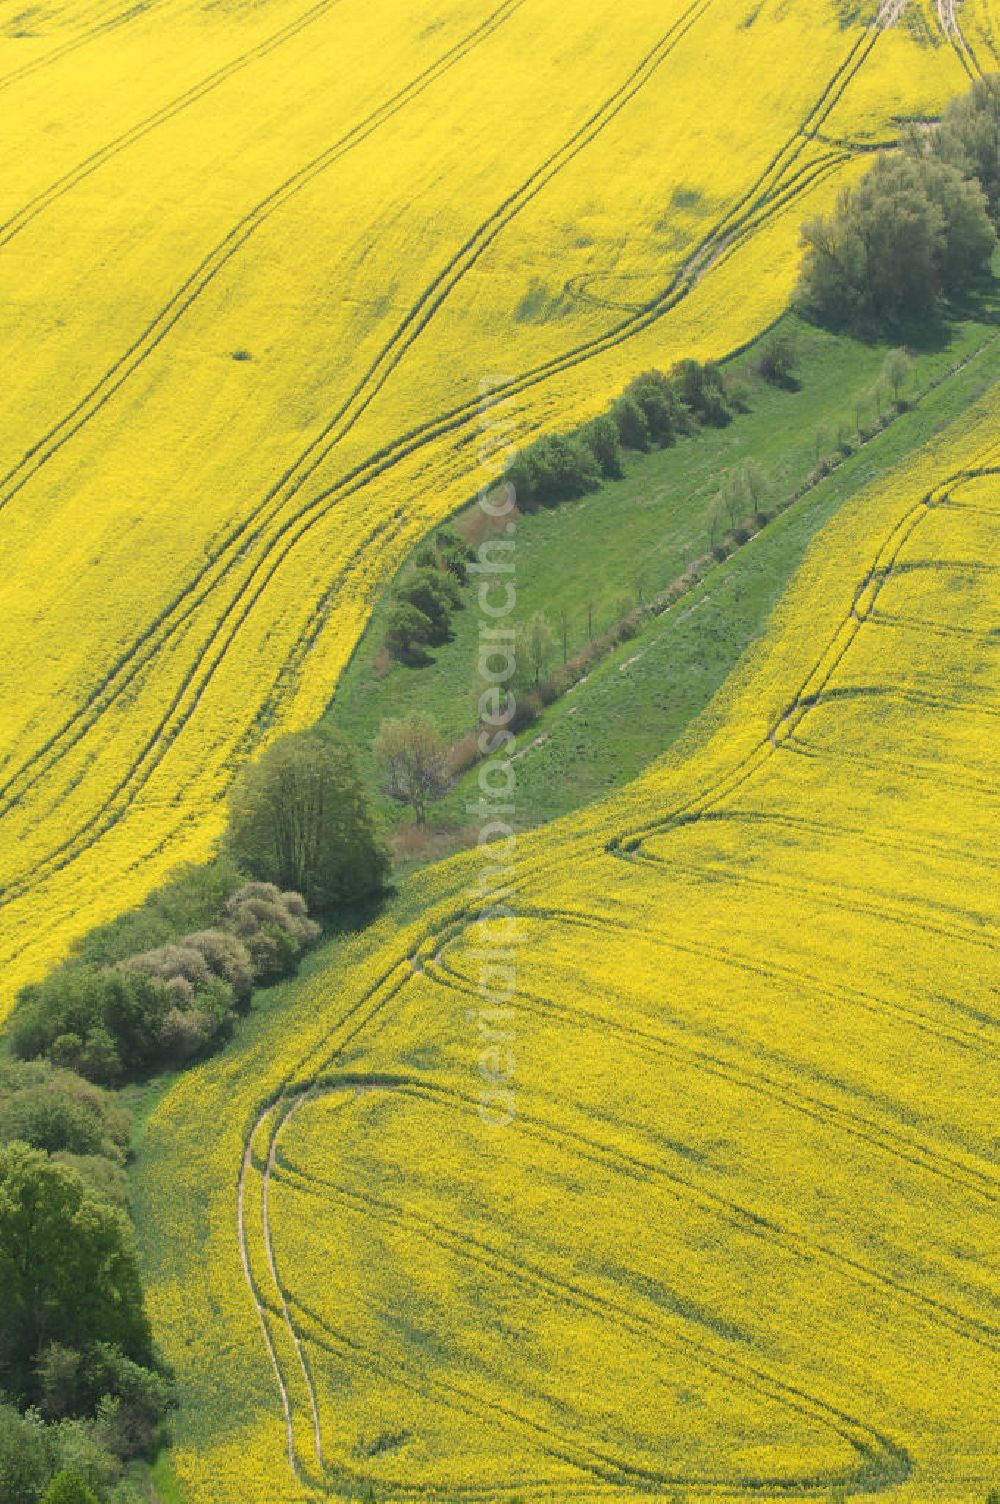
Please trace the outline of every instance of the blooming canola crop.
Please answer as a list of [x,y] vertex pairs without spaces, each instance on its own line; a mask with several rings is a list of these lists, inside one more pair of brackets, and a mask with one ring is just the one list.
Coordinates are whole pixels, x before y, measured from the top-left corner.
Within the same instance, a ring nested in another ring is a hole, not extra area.
[[[768,631],[685,742],[610,802],[518,839],[503,898],[517,981],[501,1008],[483,1001],[482,853],[467,854],[414,878],[409,899],[301,984],[245,1046],[178,1081],[147,1127],[142,1182],[148,1196],[172,1187],[151,1258],[153,1311],[189,1403],[177,1461],[193,1501],[311,1500],[351,1489],[393,1499],[780,1498],[878,1492],[903,1504],[983,1500],[995,1476],[998,1202],[995,1150],[997,668],[995,536],[1000,505],[996,391],[966,419],[856,499],[820,534]],[[500,1119],[481,1110],[483,1078],[504,1076],[513,1108]]]
[[379,592],[415,541],[472,491],[479,390],[484,378],[506,379],[520,435],[572,424],[600,408],[638,370],[685,356],[719,356],[752,336],[782,308],[795,275],[797,227],[858,170],[862,149],[893,136],[901,118],[932,114],[994,55],[989,7],[969,0],[945,46],[936,12],[884,4],[877,15],[842,17],[830,3],[734,0],[569,4],[564,1],[327,0],[242,7],[163,0],[147,7],[54,4],[0,30],[0,122],[6,158],[0,193],[0,338],[8,377],[0,394],[0,700],[0,1010],[87,928],[138,900],[182,860],[203,858],[220,829],[225,793],[238,766],[277,730],[309,724],[325,705]]

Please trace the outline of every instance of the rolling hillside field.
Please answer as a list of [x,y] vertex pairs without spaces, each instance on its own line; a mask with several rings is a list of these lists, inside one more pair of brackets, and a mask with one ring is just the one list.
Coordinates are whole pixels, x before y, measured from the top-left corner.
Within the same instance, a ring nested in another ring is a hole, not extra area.
[[1000,0],[0,0],[0,1451],[0,1504],[805,1504],[1000,1504],[1000,1139],[996,1111],[1000,896]]
[[484,483],[476,454],[484,383],[506,382],[517,438],[598,412],[634,372],[684,356],[723,356],[781,312],[796,274],[798,226],[858,171],[866,148],[893,138],[901,120],[932,115],[993,57],[993,14],[978,0],[938,12],[886,2],[876,13],[746,0],[630,4],[627,26],[610,0],[427,4],[420,0],[326,0],[312,6],[146,3],[124,9],[41,5],[17,12],[8,0],[0,30],[0,331],[8,375],[0,400],[0,613],[5,648],[0,666],[0,1008],[87,929],[137,901],[181,861],[204,857],[221,828],[223,798],[239,765],[278,729],[308,725],[320,714],[379,592],[420,535]]
[[[676,752],[612,801],[522,839],[503,883],[517,980],[504,1008],[483,1007],[481,918],[483,857],[465,855],[411,880],[402,908],[316,970],[237,1050],[180,1080],[149,1118],[140,1187],[155,1314],[182,1383],[187,1419],[177,1465],[195,1500],[306,1500],[325,1496],[460,1499],[831,1497],[831,1489],[953,1504],[982,1499],[996,1468],[997,1237],[994,1099],[996,820],[996,561],[989,544],[1000,506],[996,397],[858,498],[820,535],[763,641]],[[477,1113],[481,1053],[499,1038],[512,1054],[514,1118],[501,1132]]]

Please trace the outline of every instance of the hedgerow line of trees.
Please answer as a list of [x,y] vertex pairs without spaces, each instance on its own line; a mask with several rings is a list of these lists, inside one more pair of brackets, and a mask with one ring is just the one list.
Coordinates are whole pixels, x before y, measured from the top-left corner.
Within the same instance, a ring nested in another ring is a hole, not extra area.
[[[291,974],[321,931],[313,914],[330,915],[383,889],[389,866],[349,749],[327,731],[279,739],[234,787],[225,853],[181,877],[138,909],[88,936],[68,962],[17,998],[6,1041],[13,1058],[0,1061],[0,1498],[11,1504],[134,1504],[138,1497],[122,1476],[126,1463],[156,1446],[172,1401],[171,1377],[156,1353],[145,1309],[127,1201],[128,1116],[111,1088],[146,1072],[198,1058],[226,1038],[257,988]],[[816,317],[867,333],[926,317],[947,297],[971,285],[995,248],[1000,198],[1000,87],[991,78],[949,109],[936,132],[911,134],[901,154],[880,158],[858,188],[843,195],[834,216],[807,228],[801,300]],[[709,365],[685,360],[667,375],[653,370],[635,379],[607,413],[569,434],[542,438],[517,457],[511,472],[522,510],[558,505],[622,474],[624,452],[671,444],[704,426],[728,423],[741,404],[738,386]],[[398,656],[415,660],[450,633],[451,613],[461,608],[471,550],[448,529],[441,529],[395,590]],[[431,724],[383,725],[376,754],[386,794],[412,807],[418,823],[455,774],[454,760]],[[559,635],[538,612],[520,631],[522,725],[567,683],[567,622]],[[766,521],[767,478],[749,461],[720,486],[720,505],[738,541],[745,510]],[[873,397],[880,420],[889,392],[899,410],[908,377],[905,352],[891,350]],[[794,380],[794,353],[777,333],[765,347],[758,370],[779,385]],[[608,642],[633,636],[645,612],[665,608],[670,592],[648,603],[639,585],[639,606],[617,621]],[[891,268],[907,248],[913,254],[896,284]],[[561,635],[564,674],[551,672]],[[588,651],[600,653],[588,616]]]
[[85,936],[67,962],[17,996],[0,1062],[0,1499],[5,1504],[142,1504],[123,1474],[128,1462],[157,1448],[173,1398],[171,1376],[153,1347],[129,1215],[126,1167],[131,1119],[111,1088],[152,1070],[186,1064],[228,1037],[237,1015],[250,1007],[254,989],[290,975],[322,929],[308,911],[328,917],[383,890],[389,867],[352,754],[340,737],[319,729],[278,739],[234,784],[225,848],[212,862],[183,872],[138,908]]
[[[554,507],[596,491],[605,481],[623,478],[625,451],[640,453],[669,446],[707,426],[722,427],[745,408],[744,387],[737,377],[727,381],[714,363],[685,359],[676,364],[668,374],[654,368],[636,377],[614,401],[609,411],[568,432],[545,435],[521,450],[510,465],[507,478],[514,487],[519,512],[529,513],[541,507]],[[429,649],[449,641],[453,613],[464,606],[462,590],[467,584],[474,551],[453,529],[444,526],[420,550],[395,587],[382,641],[390,658],[408,666],[423,666],[430,661]],[[766,342],[757,369],[765,379],[779,385],[789,384],[795,354],[786,336],[777,335]]]

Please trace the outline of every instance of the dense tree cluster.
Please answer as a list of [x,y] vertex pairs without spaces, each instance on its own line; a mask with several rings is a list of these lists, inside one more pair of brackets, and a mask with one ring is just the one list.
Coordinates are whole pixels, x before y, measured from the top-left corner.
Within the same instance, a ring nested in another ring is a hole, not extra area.
[[130,1125],[128,1115],[110,1094],[44,1063],[6,1063],[0,1070],[0,1499],[16,1504],[78,1499],[130,1501],[136,1496],[120,1481],[124,1464],[156,1445],[160,1423],[170,1403],[170,1381],[154,1357],[130,1224],[124,1207],[123,1170]]
[[996,222],[1000,197],[1000,86],[996,78],[982,82],[949,108],[937,130],[911,130],[900,152],[880,155],[856,187],[843,189],[833,214],[810,221],[801,232],[805,254],[797,298],[804,311],[826,325],[866,333],[916,326],[930,318],[944,301],[968,289],[988,265],[996,246]]
[[427,661],[427,647],[441,645],[450,638],[452,614],[463,607],[461,587],[468,583],[470,562],[475,552],[450,528],[441,528],[417,554],[414,564],[395,588],[386,624],[385,643],[390,655],[398,661],[413,664]]
[[126,1174],[131,1119],[116,1097],[97,1083],[113,1084],[166,1064],[183,1064],[226,1035],[258,986],[289,975],[322,931],[306,904],[325,914],[382,888],[389,867],[376,836],[371,809],[346,744],[322,730],[281,739],[236,782],[225,855],[181,874],[136,910],[87,935],[67,962],[19,995],[6,1032],[11,1059],[0,1058],[0,1500],[5,1504],[140,1504],[122,1473],[128,1461],[155,1450],[170,1397],[169,1381],[153,1354],[128,1211]]

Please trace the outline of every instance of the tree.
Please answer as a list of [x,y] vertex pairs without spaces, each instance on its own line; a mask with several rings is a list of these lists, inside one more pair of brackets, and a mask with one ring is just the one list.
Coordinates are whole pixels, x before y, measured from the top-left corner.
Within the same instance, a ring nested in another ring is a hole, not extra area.
[[427,805],[443,796],[449,785],[448,747],[429,717],[416,713],[402,719],[391,719],[383,722],[374,745],[375,760],[381,774],[383,791],[392,799],[413,808],[418,826],[426,824]]
[[912,360],[904,349],[896,347],[887,353],[883,366],[882,379],[892,390],[894,400],[898,405],[912,372]]
[[745,482],[740,469],[735,469],[726,476],[720,491],[717,505],[728,515],[731,528],[735,528],[747,512],[747,495]]
[[728,508],[728,499],[724,491],[720,491],[710,506],[708,515],[710,547],[715,548],[718,540],[718,536]]
[[782,387],[795,386],[795,375],[799,362],[799,347],[793,335],[787,330],[774,330],[766,339],[757,362],[757,367],[761,376],[770,384]]
[[312,911],[322,914],[358,901],[381,889],[388,871],[387,857],[377,839],[370,802],[358,775],[352,753],[343,739],[322,727],[311,731],[282,737],[239,777],[230,799],[229,848],[237,862],[255,878],[301,894]]
[[426,640],[433,644],[443,644],[450,636],[452,612],[463,604],[456,578],[435,567],[416,568],[398,587],[396,593],[398,600],[416,608],[430,622],[430,635]]
[[990,219],[986,196],[978,180],[965,177],[959,169],[946,162],[931,158],[923,161],[920,166],[922,187],[929,201],[938,208],[942,221],[943,244],[936,272],[940,290],[947,295],[962,292],[988,263],[996,246],[996,233]]
[[618,429],[622,445],[627,449],[643,452],[649,449],[650,441],[649,427],[645,415],[633,396],[625,394],[615,402],[612,411],[612,417]]
[[685,431],[689,425],[688,416],[683,410],[673,383],[664,373],[654,370],[643,373],[632,381],[625,392],[625,398],[634,402],[641,412],[650,438],[663,448],[675,442],[678,433]]
[[423,612],[410,602],[398,600],[391,606],[387,615],[385,638],[385,646],[393,658],[402,663],[413,663],[427,660],[426,648],[433,638],[434,630],[431,620]]
[[759,511],[768,489],[767,479],[760,465],[752,459],[745,461],[741,469],[742,480],[744,489],[752,504],[754,511]]
[[171,1005],[170,994],[156,978],[119,970],[69,963],[49,975],[43,982],[22,989],[10,1019],[9,1034],[12,1051],[25,1060],[49,1053],[55,1062],[80,1071],[93,1080],[111,1082],[122,1072],[142,1067],[155,1057],[161,1025]]
[[698,421],[713,426],[723,426],[729,422],[731,415],[726,401],[723,379],[717,366],[712,361],[704,364],[692,359],[685,359],[675,366],[670,376],[682,404]]
[[0,1403],[0,1498],[7,1504],[36,1504],[45,1486],[51,1471],[45,1427],[35,1412],[22,1417],[14,1406]]
[[[957,168],[964,176],[976,178],[986,196],[990,215],[995,223],[1000,215],[1000,75],[994,74],[984,79],[977,80],[966,94],[952,101],[946,109],[939,128],[930,139],[930,148],[944,161]],[[919,149],[927,149],[925,138],[919,142]]]
[[75,1471],[65,1469],[56,1474],[52,1479],[41,1498],[40,1504],[99,1504],[97,1496]]
[[527,624],[522,627],[518,634],[519,640],[517,658],[518,664],[527,668],[531,684],[537,687],[543,677],[552,657],[555,647],[555,637],[543,612],[535,612]]
[[611,417],[602,416],[589,423],[583,431],[584,439],[591,449],[604,477],[611,479],[620,479],[623,474],[623,467],[620,436],[618,427]]
[[475,557],[475,550],[457,533],[451,528],[441,527],[435,536],[435,541],[442,566],[453,575],[460,585],[467,585],[469,576],[468,565]]
[[585,432],[582,436],[554,434],[541,438],[516,457],[509,468],[508,477],[514,489],[518,505],[527,510],[542,505],[550,506],[579,497],[598,488],[601,480],[601,468]]
[[35,1363],[44,1348],[53,1340],[79,1350],[98,1340],[111,1342],[137,1362],[149,1359],[150,1337],[129,1223],[118,1210],[93,1198],[79,1173],[49,1159],[44,1153],[17,1142],[0,1148],[0,1377],[15,1395],[31,1398],[36,1384]]
[[833,216],[816,219],[803,227],[802,242],[805,252],[797,299],[804,310],[821,323],[868,332],[927,320],[942,297],[964,288],[988,262],[996,241],[982,190],[953,167],[929,155],[880,155],[858,186],[842,190]]

